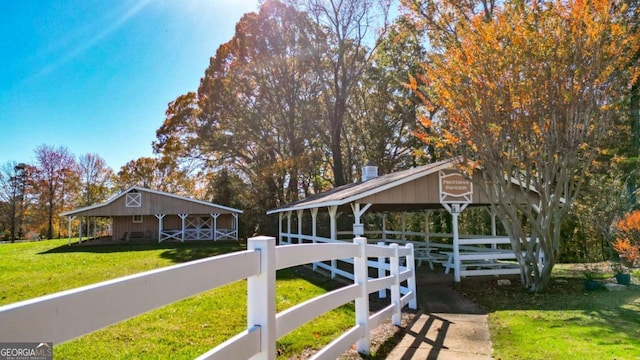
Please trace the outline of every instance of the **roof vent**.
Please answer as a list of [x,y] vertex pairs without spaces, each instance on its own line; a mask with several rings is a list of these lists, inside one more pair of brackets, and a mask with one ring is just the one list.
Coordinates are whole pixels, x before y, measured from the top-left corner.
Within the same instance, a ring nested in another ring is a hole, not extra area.
[[367,165],[363,166],[362,169],[362,181],[364,182],[378,177],[378,168],[375,164],[371,163],[367,163]]

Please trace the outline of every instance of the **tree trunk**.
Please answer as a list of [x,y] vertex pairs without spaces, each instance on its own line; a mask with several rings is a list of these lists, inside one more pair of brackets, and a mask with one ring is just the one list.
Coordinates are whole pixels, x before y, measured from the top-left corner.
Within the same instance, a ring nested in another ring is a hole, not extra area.
[[340,136],[332,137],[332,154],[334,177],[334,186],[340,186],[345,184],[345,180],[343,168],[343,163]]
[[[632,153],[630,154],[632,158],[638,158],[640,151],[640,89],[637,83],[631,87],[630,107],[632,123]],[[628,198],[627,207],[630,210],[636,203],[636,175],[633,169],[629,175],[627,186]],[[633,168],[637,167],[637,165]]]

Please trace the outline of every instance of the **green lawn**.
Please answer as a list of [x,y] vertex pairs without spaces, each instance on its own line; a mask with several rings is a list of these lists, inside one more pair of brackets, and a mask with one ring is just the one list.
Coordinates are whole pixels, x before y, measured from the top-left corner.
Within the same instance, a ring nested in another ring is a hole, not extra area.
[[581,273],[567,271],[566,265],[558,265],[554,272],[554,280],[549,290],[541,294],[531,294],[522,289],[519,284],[519,280],[515,280],[511,286],[495,286],[495,280],[475,281],[471,279],[464,280],[459,289],[484,307],[489,313],[489,322],[495,358],[512,359],[640,359],[640,286],[632,285],[626,291],[612,292],[601,290],[590,292],[584,290],[584,281]]
[[[459,286],[459,290],[488,310],[495,359],[640,359],[640,286],[636,285],[623,292],[585,291],[581,273],[569,271],[564,265],[558,265],[554,271],[554,280],[549,290],[542,294],[531,294],[521,289],[516,279],[511,286],[497,287],[494,279],[467,278]],[[241,281],[172,304],[55,347],[56,359],[97,358],[112,359],[164,358],[187,359],[194,358],[245,328],[246,316],[246,281]],[[201,243],[130,245],[87,247],[66,247],[67,239],[0,245],[0,304],[6,304],[117,277],[213,255],[245,249],[238,243]],[[350,303],[296,330],[278,341],[279,358],[286,359],[310,349],[317,349],[328,343],[354,323],[354,308]],[[336,284],[326,278],[301,269],[289,269],[278,273],[276,296],[279,311],[335,288]]]
[[[99,358],[106,359],[170,358],[181,359],[194,358],[244,329],[246,325],[246,281],[239,281],[158,309],[54,347],[55,359]],[[6,304],[126,275],[200,258],[245,249],[239,243],[201,243],[100,246],[94,247],[66,247],[67,239],[0,245],[0,304]],[[345,305],[301,327],[278,341],[279,358],[288,358],[309,348],[319,349],[354,324],[354,305]],[[335,288],[335,284],[323,277],[305,272],[304,280],[298,273],[301,269],[288,269],[277,273],[277,310],[281,311],[291,306]]]

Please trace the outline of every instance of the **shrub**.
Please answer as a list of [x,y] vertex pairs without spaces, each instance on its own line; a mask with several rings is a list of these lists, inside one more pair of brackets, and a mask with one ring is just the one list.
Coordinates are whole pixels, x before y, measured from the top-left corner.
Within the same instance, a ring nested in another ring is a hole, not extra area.
[[617,233],[617,238],[612,244],[613,249],[618,253],[622,262],[629,266],[637,266],[640,262],[640,210],[636,210],[626,214],[625,217],[616,223]]

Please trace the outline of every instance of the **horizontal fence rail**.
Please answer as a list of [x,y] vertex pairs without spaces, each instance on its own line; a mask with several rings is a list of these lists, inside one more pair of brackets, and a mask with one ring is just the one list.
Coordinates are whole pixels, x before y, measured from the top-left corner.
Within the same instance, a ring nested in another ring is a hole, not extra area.
[[[344,304],[355,301],[356,309],[356,324],[314,355],[313,359],[335,359],[356,343],[359,352],[369,353],[369,331],[389,318],[396,325],[400,325],[401,309],[407,304],[414,310],[417,306],[413,248],[411,244],[401,247],[394,243],[389,246],[369,245],[365,238],[356,238],[352,244],[343,242],[276,246],[274,237],[255,237],[248,240],[248,250],[189,262],[116,279],[0,307],[0,342],[29,342],[45,340],[61,343],[162,306],[235,281],[247,279],[247,329],[202,355],[198,359],[276,359],[276,340],[304,324]],[[275,312],[275,286],[276,270],[299,265],[351,258],[354,283],[298,304],[279,313]],[[391,294],[391,304],[373,314],[369,314],[369,294],[377,291],[386,292],[387,288]],[[369,266],[384,265],[385,269],[378,278],[369,279]],[[401,293],[401,282],[407,284]]]
[[259,251],[242,251],[145,272],[57,293],[0,307],[0,342],[35,342],[44,340],[56,343],[61,343],[154,309],[200,293],[259,273]]

